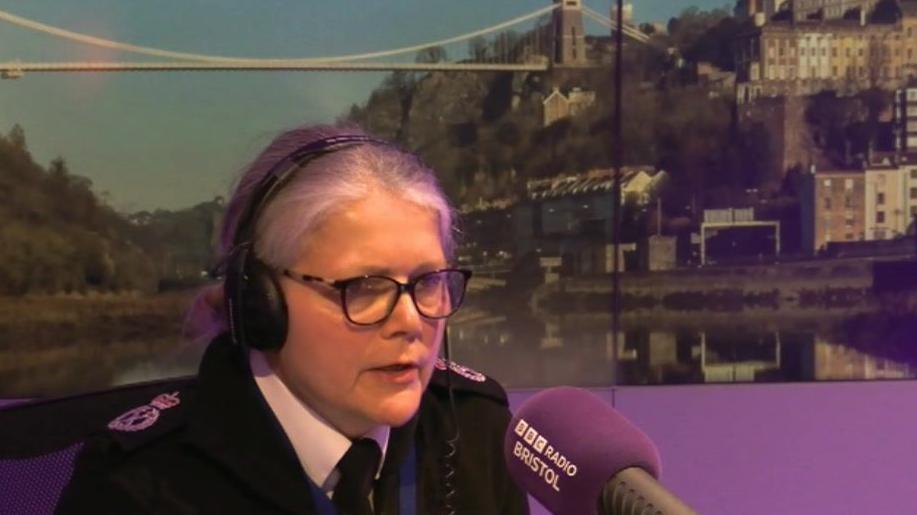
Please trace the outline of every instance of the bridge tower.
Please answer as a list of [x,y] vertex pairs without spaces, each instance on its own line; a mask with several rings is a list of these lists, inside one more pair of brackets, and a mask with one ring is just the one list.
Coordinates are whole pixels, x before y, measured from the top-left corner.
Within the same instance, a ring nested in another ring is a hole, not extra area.
[[555,4],[561,4],[561,7],[554,10],[553,25],[554,34],[553,41],[553,53],[552,58],[553,64],[561,66],[574,66],[587,64],[586,50],[582,12],[582,0],[553,0]]

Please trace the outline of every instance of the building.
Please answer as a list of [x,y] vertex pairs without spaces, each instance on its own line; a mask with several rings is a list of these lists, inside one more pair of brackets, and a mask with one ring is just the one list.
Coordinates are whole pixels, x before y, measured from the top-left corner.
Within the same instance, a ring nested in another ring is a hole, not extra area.
[[761,20],[769,20],[786,5],[789,5],[789,0],[739,0],[736,4],[734,11],[734,16],[740,20],[757,18]]
[[906,164],[904,173],[907,181],[906,192],[906,210],[910,218],[909,233],[912,231],[917,233],[917,154],[910,154]]
[[873,157],[872,161],[864,166],[867,179],[866,220],[868,225],[872,219],[877,227],[887,229],[872,237],[867,236],[867,239],[887,239],[906,234],[917,215],[917,153],[887,153]]
[[876,86],[891,89],[900,88],[917,77],[917,9],[902,5],[903,16],[896,22],[887,24],[866,23],[866,19],[797,22],[789,21],[772,22],[757,26],[737,38],[735,54],[736,62],[737,100],[741,103],[760,97],[813,94],[826,90],[835,90],[842,94],[849,94]]
[[[874,244],[840,245],[849,256],[851,252],[892,252],[893,247],[882,243],[882,240],[899,240],[917,231],[917,152],[896,149],[885,152],[868,151],[866,157],[855,169],[812,171],[803,177],[800,200],[803,249],[814,253],[825,249],[831,243],[868,241]],[[896,102],[895,113],[896,123],[906,123],[908,108]],[[917,88],[906,88],[895,95],[906,102],[908,92]]]
[[908,167],[902,166],[892,156],[885,156],[864,167],[865,187],[864,215],[866,240],[876,240],[893,239],[904,235],[910,223],[909,200],[909,187]]
[[734,15],[741,20],[751,18],[766,21],[771,20],[776,14],[784,12],[791,13],[793,21],[801,22],[813,20],[834,20],[854,17],[858,18],[871,12],[879,0],[738,0],[734,9]]
[[826,340],[823,336],[816,336],[813,347],[814,379],[819,381],[842,380],[901,379],[912,377],[911,367],[906,363],[902,363],[879,356],[874,356],[840,343]]
[[575,116],[593,105],[595,101],[596,95],[594,91],[585,91],[578,88],[574,88],[565,96],[556,86],[551,93],[542,101],[543,107],[543,126],[547,126],[558,120]]
[[807,174],[803,179],[800,201],[803,249],[813,253],[824,250],[829,243],[867,241],[876,241],[877,245],[865,246],[860,250],[871,248],[877,252],[883,248],[878,240],[890,240],[899,239],[914,231],[914,223],[917,218],[917,154],[895,153],[880,153],[872,155],[870,160],[853,169],[822,171]]
[[848,170],[830,170],[811,172],[804,177],[800,204],[802,228],[802,248],[813,254],[825,249],[828,243],[843,241],[860,241],[866,239],[865,202],[866,193],[865,174],[860,168]]
[[676,269],[677,263],[677,239],[672,236],[664,236],[656,234],[649,237],[647,241],[646,263],[644,269],[651,271],[659,271]]
[[901,152],[917,152],[917,86],[911,86],[896,91],[894,99],[894,113],[893,130],[895,134],[895,150]]
[[780,255],[780,221],[757,220],[753,208],[704,209],[704,219],[700,227],[700,261],[701,265],[717,263],[770,259]]
[[[613,257],[609,244],[612,240],[612,209],[613,171],[606,169],[598,169],[583,173],[562,175],[526,181],[526,194],[521,198],[484,202],[462,206],[464,238],[461,254],[467,263],[476,264],[497,259],[510,260],[534,254],[544,258],[561,257],[565,273],[585,274],[607,272]],[[625,167],[622,171],[622,201],[632,202],[631,206],[642,207],[652,202],[667,177],[666,173],[650,167]],[[626,248],[634,256],[626,259],[636,259],[635,246],[631,245]]]
[[802,21],[818,19],[828,20],[835,19],[840,19],[854,14],[857,16],[871,12],[879,0],[793,0],[792,5],[793,18],[797,21]]
[[[596,169],[584,173],[568,175],[561,175],[540,179],[534,179],[527,181],[526,187],[529,200],[548,201],[552,199],[563,199],[585,194],[596,193],[610,193],[613,187],[614,171],[610,169]],[[646,166],[624,166],[622,170],[621,195],[622,203],[631,198],[640,205],[648,204],[667,177],[666,171],[657,171],[654,167]]]

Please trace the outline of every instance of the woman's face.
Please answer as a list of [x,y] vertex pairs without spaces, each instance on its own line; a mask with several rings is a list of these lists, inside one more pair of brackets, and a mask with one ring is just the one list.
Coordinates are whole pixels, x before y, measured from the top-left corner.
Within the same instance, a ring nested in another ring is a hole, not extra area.
[[[379,425],[400,426],[408,421],[418,409],[421,396],[429,381],[441,341],[445,321],[427,319],[420,315],[408,294],[401,294],[389,318],[373,326],[358,326],[348,321],[342,309],[338,290],[321,283],[303,284],[283,276],[281,283],[289,311],[289,329],[285,346],[268,356],[273,369],[294,393],[346,435],[356,437]],[[447,263],[442,248],[437,216],[432,211],[383,193],[378,193],[343,207],[323,223],[312,233],[300,258],[290,269],[295,272],[337,280],[368,274],[385,275],[404,283],[424,272],[446,267]]]

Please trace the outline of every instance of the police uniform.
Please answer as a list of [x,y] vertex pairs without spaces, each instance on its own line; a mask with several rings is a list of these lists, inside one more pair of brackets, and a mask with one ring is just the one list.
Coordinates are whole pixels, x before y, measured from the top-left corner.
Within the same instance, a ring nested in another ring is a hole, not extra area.
[[[58,505],[58,513],[161,513],[165,514],[290,513],[319,515],[320,494],[307,476],[283,430],[256,385],[245,354],[224,335],[208,346],[197,377],[163,384],[161,394],[113,419],[105,430],[88,441],[76,462],[75,472]],[[503,436],[510,419],[505,392],[497,382],[467,368],[438,362],[417,414],[404,426],[390,430],[384,462],[372,493],[376,515],[396,515],[411,505],[418,514],[443,514],[451,506],[458,515],[528,514],[527,497],[511,482],[503,462]],[[454,432],[446,383],[451,383],[460,433],[456,454],[448,460],[451,450],[447,442]]]

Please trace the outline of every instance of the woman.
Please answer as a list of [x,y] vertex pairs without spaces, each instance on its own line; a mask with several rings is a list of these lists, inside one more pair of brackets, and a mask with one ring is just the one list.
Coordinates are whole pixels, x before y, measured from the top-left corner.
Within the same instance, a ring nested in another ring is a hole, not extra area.
[[213,337],[195,379],[164,385],[163,394],[114,419],[84,450],[59,506],[60,513],[336,513],[342,515],[427,513],[508,514],[528,513],[526,498],[511,482],[502,463],[502,440],[509,417],[503,388],[481,374],[438,359],[447,319],[459,307],[469,273],[449,266],[455,247],[453,213],[432,172],[415,157],[354,129],[315,127],[289,131],[272,142],[246,171],[227,207],[221,238],[223,282],[201,296],[189,320],[198,333]]

